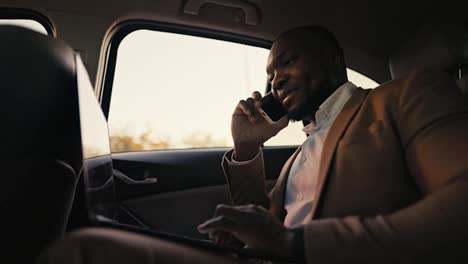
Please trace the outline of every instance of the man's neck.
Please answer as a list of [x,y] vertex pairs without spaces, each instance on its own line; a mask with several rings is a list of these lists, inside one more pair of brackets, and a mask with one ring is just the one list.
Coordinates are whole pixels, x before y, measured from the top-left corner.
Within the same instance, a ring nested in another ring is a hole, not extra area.
[[315,115],[316,111],[314,111],[314,113],[310,115],[306,116],[301,120],[304,121],[308,123],[315,123]]
[[[333,110],[332,110],[337,103],[339,103],[340,97],[343,97],[343,93],[345,88],[345,85],[349,82],[345,82],[338,87],[331,93],[330,93],[320,105],[320,106],[315,109],[303,118],[302,119],[303,122],[307,122],[316,123],[317,121],[317,114],[319,110],[323,108],[323,111],[325,111],[326,115],[330,115]],[[355,86],[351,83],[351,85]],[[349,88],[346,89],[349,90]],[[318,121],[321,122],[321,120]]]

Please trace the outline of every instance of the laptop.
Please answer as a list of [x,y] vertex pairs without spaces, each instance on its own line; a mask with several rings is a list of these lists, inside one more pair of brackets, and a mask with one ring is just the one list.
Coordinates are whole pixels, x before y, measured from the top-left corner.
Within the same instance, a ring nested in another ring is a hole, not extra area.
[[108,128],[106,120],[92,88],[90,80],[81,58],[76,55],[77,71],[78,93],[81,135],[81,140],[83,159],[83,170],[82,174],[84,186],[85,213],[88,220],[92,226],[97,226],[115,228],[171,241],[220,253],[236,255],[240,258],[247,259],[251,258],[286,262],[289,261],[279,257],[269,256],[262,252],[244,248],[240,246],[221,245],[209,240],[194,238],[154,229],[142,223],[118,203],[114,187],[114,180]]

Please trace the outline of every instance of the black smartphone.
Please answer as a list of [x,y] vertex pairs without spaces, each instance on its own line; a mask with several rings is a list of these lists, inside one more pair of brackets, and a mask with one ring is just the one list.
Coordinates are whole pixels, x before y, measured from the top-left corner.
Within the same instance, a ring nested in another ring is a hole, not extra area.
[[259,110],[261,114],[265,117],[267,121],[273,124],[277,122],[283,117],[287,114],[287,110],[283,107],[279,101],[275,99],[271,91],[262,98],[262,104],[260,109]]

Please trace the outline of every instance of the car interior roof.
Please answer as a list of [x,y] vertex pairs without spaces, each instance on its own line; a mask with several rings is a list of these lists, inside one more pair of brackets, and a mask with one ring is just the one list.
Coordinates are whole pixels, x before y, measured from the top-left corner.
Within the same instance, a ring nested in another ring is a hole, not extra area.
[[50,0],[4,0],[0,7],[13,8],[27,8],[38,12],[49,18],[54,26],[58,37],[64,40],[83,54],[91,79],[95,82],[98,65],[105,63],[99,61],[100,53],[107,47],[101,47],[104,38],[117,23],[130,19],[145,19],[193,26],[235,33],[262,39],[272,40],[282,31],[300,25],[315,24],[324,25],[334,32],[344,48],[348,67],[353,69],[379,82],[383,82],[390,79],[390,73],[388,69],[388,58],[402,42],[421,26],[434,23],[464,23],[463,14],[468,6],[467,2],[451,1],[434,1],[430,3],[419,1],[406,1],[398,0],[382,2],[378,1],[341,1],[337,0],[319,1],[309,1],[255,0],[243,1],[254,4],[260,15],[260,22],[256,27],[235,21],[236,9],[210,4],[203,5],[198,16],[183,13],[183,6],[189,1],[185,0],[172,0],[94,1],[90,0],[72,1]]

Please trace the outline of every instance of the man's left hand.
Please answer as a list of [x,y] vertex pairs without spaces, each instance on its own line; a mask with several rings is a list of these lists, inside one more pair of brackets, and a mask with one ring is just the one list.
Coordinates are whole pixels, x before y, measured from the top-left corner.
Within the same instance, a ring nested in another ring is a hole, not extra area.
[[260,250],[273,255],[287,257],[292,257],[293,249],[294,232],[283,225],[278,219],[271,215],[269,211],[260,206],[254,205],[236,206],[218,205],[216,209],[214,217],[199,225],[198,231],[205,234],[208,233],[210,237],[216,241],[220,240],[217,236],[229,233],[244,243],[249,248]]

